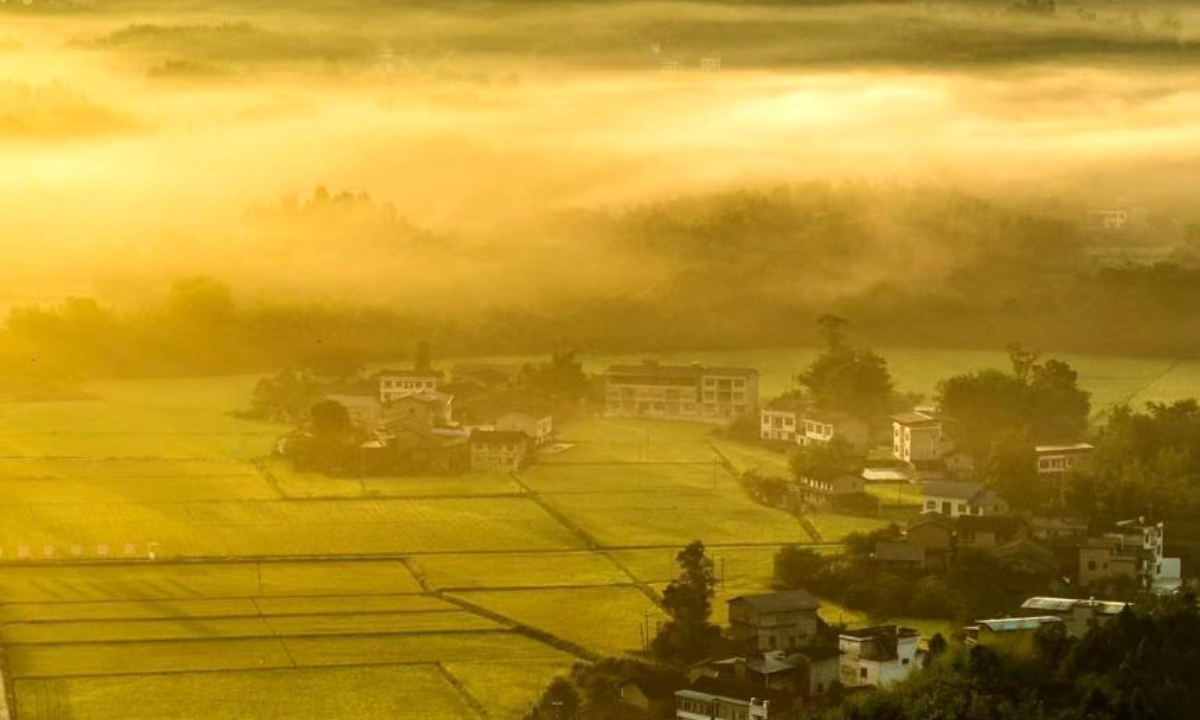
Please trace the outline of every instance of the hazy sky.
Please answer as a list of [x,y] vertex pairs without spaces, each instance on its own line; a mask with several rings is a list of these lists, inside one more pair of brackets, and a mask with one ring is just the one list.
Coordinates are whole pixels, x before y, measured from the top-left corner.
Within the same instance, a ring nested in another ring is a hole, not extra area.
[[509,57],[488,61],[440,59],[437,72],[407,72],[402,57],[386,56],[331,73],[277,63],[234,74],[165,81],[148,72],[145,54],[74,46],[70,41],[101,37],[137,18],[29,19],[0,25],[0,36],[20,44],[0,53],[0,239],[9,262],[2,274],[38,278],[37,290],[13,288],[6,299],[91,290],[135,270],[146,275],[220,270],[227,250],[249,255],[255,241],[242,220],[244,210],[325,185],[335,191],[367,192],[422,227],[511,242],[569,242],[570,238],[536,238],[526,234],[531,222],[561,208],[618,206],[709,189],[833,177],[892,182],[950,182],[981,191],[1046,192],[1097,202],[1125,194],[1146,202],[1180,201],[1168,189],[1197,174],[1200,137],[1200,78],[1193,69],[1063,63],[969,69],[817,67],[807,69],[742,66],[728,61],[720,72],[661,73],[649,51],[643,67],[567,67]]

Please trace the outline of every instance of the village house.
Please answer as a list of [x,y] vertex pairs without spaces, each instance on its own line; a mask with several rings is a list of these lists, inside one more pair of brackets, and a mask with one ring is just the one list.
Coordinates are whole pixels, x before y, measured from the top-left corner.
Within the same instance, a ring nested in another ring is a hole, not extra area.
[[804,477],[797,486],[802,507],[815,510],[827,510],[833,507],[836,499],[856,495],[861,495],[864,491],[866,483],[861,476],[846,474],[827,481]]
[[914,629],[892,625],[884,625],[865,629],[844,631],[839,635],[840,665],[840,683],[848,688],[868,686],[883,687],[907,678],[919,664],[919,632]]
[[1064,544],[1074,544],[1086,538],[1089,530],[1089,522],[1085,519],[1057,516],[1032,516],[1028,520],[1032,537],[1038,541],[1053,545]]
[[513,472],[526,466],[531,458],[531,439],[524,432],[512,430],[505,431],[476,429],[471,432],[469,441],[471,469],[475,471],[494,471]]
[[698,363],[686,366],[661,365],[654,361],[646,361],[639,365],[612,365],[606,373],[606,415],[617,417],[649,417],[710,422],[727,424],[742,415],[758,408],[758,372],[748,368],[729,368],[705,366]]
[[434,371],[396,370],[387,370],[378,374],[378,382],[379,398],[381,402],[388,403],[406,394],[437,391],[441,383],[441,374]]
[[408,392],[394,396],[385,405],[382,411],[385,422],[401,418],[419,421],[431,426],[451,427],[454,423],[452,406],[453,396],[433,390],[423,390]]
[[511,411],[499,414],[493,424],[495,430],[502,431],[515,431],[522,432],[531,439],[536,447],[541,447],[553,442],[554,425],[552,415],[533,412]]
[[895,541],[880,541],[876,542],[872,558],[879,564],[896,570],[920,570],[926,568],[926,549],[903,540]]
[[1022,603],[1021,609],[1043,616],[1054,616],[1064,622],[1068,635],[1072,637],[1082,637],[1092,628],[1110,621],[1117,616],[1130,604],[1125,602],[1084,599],[1046,597],[1030,597]]
[[803,417],[803,404],[794,401],[777,399],[772,401],[760,410],[760,436],[763,440],[795,443],[797,436],[797,429]]
[[969,647],[977,645],[986,645],[998,639],[1010,639],[1029,635],[1048,625],[1063,625],[1063,620],[1056,616],[1029,616],[978,620],[963,628],[963,643]]
[[857,453],[865,453],[869,447],[869,427],[863,420],[847,414],[809,410],[799,422],[797,430],[797,443],[803,446],[824,445],[836,439],[844,441]]
[[1066,445],[1037,445],[1035,449],[1038,474],[1044,476],[1060,476],[1068,472],[1081,471],[1087,470],[1090,466],[1095,449],[1093,445],[1086,443],[1077,443]]
[[1164,526],[1163,522],[1149,523],[1142,518],[1115,523],[1110,530],[1097,537],[1090,537],[1079,545],[1079,583],[1084,586],[1110,578],[1121,577],[1130,578],[1139,589],[1159,593],[1175,592],[1182,585],[1180,559],[1164,557]]
[[792,650],[808,646],[816,641],[821,623],[817,613],[821,603],[805,590],[790,590],[760,594],[739,596],[728,601],[728,612],[731,638],[757,651],[783,649]]
[[1008,505],[999,495],[985,488],[982,484],[970,482],[938,481],[926,481],[923,485],[923,512],[935,512],[955,519],[961,515],[990,515],[1003,514],[1008,511]]
[[352,424],[357,427],[370,432],[379,428],[382,420],[382,406],[376,394],[372,393],[368,394],[335,393],[324,395],[324,400],[335,402],[345,408]]
[[808,699],[822,695],[830,691],[838,680],[840,652],[834,644],[827,643],[794,651],[777,650],[698,663],[689,668],[688,677],[690,682],[695,683],[704,678],[722,683],[727,686],[741,686],[756,689],[768,689]]
[[443,433],[419,419],[401,417],[385,422],[374,438],[363,447],[369,450],[368,458],[377,457],[382,464],[379,469],[391,473],[431,473],[435,474],[458,473],[467,469],[470,462],[466,438],[462,436]]
[[969,549],[990,551],[1027,536],[1029,531],[1022,518],[1010,515],[963,515],[956,519],[956,539],[958,550]]
[[676,720],[789,720],[795,717],[792,698],[786,693],[781,693],[763,688],[750,688],[738,685],[728,685],[703,678],[692,687],[676,691]]
[[915,465],[939,463],[947,448],[947,442],[943,435],[943,420],[930,410],[916,410],[915,411],[892,416],[893,440],[893,457],[907,464]]

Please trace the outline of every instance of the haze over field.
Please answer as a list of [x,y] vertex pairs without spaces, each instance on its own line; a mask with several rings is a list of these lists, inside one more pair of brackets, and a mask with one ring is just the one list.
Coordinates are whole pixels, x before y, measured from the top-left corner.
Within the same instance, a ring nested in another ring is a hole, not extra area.
[[[1006,12],[1004,4],[862,4],[743,6],[686,3],[333,5],[94,3],[57,11],[5,10],[0,28],[0,219],[7,303],[85,294],[120,303],[145,301],[181,275],[216,274],[251,296],[330,296],[369,289],[375,300],[430,300],[430,275],[472,285],[468,306],[523,301],[561,294],[619,296],[671,279],[675,268],[614,245],[614,230],[599,219],[674,198],[813,181],[870,183],[886,206],[902,188],[936,187],[1013,204],[1054,198],[1053,213],[1076,220],[1090,207],[1127,196],[1183,223],[1191,211],[1184,189],[1200,169],[1200,79],[1192,66],[1195,16],[1182,8],[1140,9],[1111,4],[1065,9],[1052,18]],[[369,195],[401,221],[304,223],[303,241],[331,251],[286,252],[300,223],[248,221],[248,208],[276,207],[282,197],[308,196],[316,186]],[[850,257],[865,274],[830,294],[849,295],[875,279],[870,257]],[[908,252],[953,252],[956,237],[925,237]],[[702,58],[720,58],[720,71],[700,71]]]

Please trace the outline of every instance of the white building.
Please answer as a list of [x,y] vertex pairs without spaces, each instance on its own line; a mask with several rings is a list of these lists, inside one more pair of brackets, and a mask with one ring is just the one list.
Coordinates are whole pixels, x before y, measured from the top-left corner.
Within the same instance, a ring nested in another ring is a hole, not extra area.
[[869,686],[882,687],[906,679],[918,665],[918,647],[920,636],[918,630],[890,625],[843,632],[839,635],[840,665],[840,682],[845,687]]
[[915,411],[892,416],[893,438],[893,456],[906,463],[913,464],[940,462],[944,454],[949,448],[943,434],[943,421],[931,412],[925,411]]
[[982,484],[970,482],[938,481],[925,481],[923,485],[923,512],[936,512],[948,517],[971,516],[1002,515],[1008,512],[1008,505],[998,494],[985,488]]
[[797,428],[803,417],[802,408],[798,403],[777,400],[760,409],[760,437],[764,440],[795,442],[797,437]]
[[1123,576],[1133,579],[1140,588],[1161,594],[1176,592],[1182,585],[1180,558],[1164,557],[1165,531],[1163,522],[1149,523],[1142,518],[1117,522],[1112,530],[1099,537],[1090,538],[1079,546],[1079,579],[1082,586],[1111,577]]
[[711,720],[718,718],[725,720],[767,720],[782,716],[782,714],[772,714],[770,700],[760,700],[756,697],[735,697],[732,692],[727,694],[696,689],[685,689],[675,692],[676,708],[675,719],[680,720]]
[[433,392],[438,390],[441,382],[440,374],[428,372],[408,371],[385,371],[379,375],[379,395],[381,401],[387,403],[403,395],[419,392]]
[[758,375],[755,369],[704,366],[698,363],[687,366],[669,366],[646,360],[642,365],[614,365],[606,372],[606,415],[618,417],[645,417],[702,421],[728,424],[739,416],[758,409]]
[[1038,445],[1035,449],[1037,460],[1037,472],[1042,475],[1059,475],[1067,472],[1084,470],[1089,467],[1095,449],[1093,445],[1086,443],[1077,443],[1065,445]]

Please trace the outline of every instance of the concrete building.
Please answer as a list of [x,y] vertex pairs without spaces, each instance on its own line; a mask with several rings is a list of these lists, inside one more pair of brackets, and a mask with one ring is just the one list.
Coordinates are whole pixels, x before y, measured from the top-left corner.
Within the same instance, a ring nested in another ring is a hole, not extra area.
[[760,409],[760,437],[764,440],[788,442],[796,442],[797,434],[797,429],[802,421],[804,408],[801,404],[793,401],[775,400]]
[[951,518],[956,518],[962,515],[994,515],[1003,514],[1008,511],[1008,505],[999,495],[987,489],[980,483],[943,481],[928,481],[923,484],[923,512],[936,512]]
[[1021,608],[1039,616],[1054,616],[1064,622],[1068,635],[1075,637],[1082,637],[1092,628],[1105,623],[1116,617],[1130,604],[1125,602],[1084,599],[1044,597],[1030,597],[1022,603]]
[[532,440],[522,431],[477,430],[471,432],[469,443],[470,453],[470,468],[475,471],[493,471],[512,472],[520,469],[528,463],[531,455],[530,445]]
[[740,686],[730,686],[714,683],[701,682],[694,687],[676,691],[676,720],[773,720],[790,717],[791,703],[789,697],[764,688],[752,689]]
[[531,439],[537,448],[551,443],[553,439],[554,428],[552,415],[532,412],[513,411],[499,414],[494,423],[494,429],[500,431],[518,431],[523,433]]
[[385,422],[400,419],[418,420],[432,426],[453,426],[452,396],[435,391],[425,390],[405,393],[394,396],[384,406],[382,412]]
[[697,364],[682,366],[661,365],[653,361],[647,361],[639,365],[612,365],[606,373],[606,415],[620,417],[645,417],[712,422],[727,424],[740,415],[756,410],[758,406],[758,375],[755,369],[714,367]]
[[943,420],[930,411],[914,411],[892,416],[893,440],[893,456],[899,460],[911,465],[940,462],[948,447],[948,443],[943,434]]
[[869,449],[869,426],[865,421],[844,413],[825,412],[810,409],[799,422],[797,430],[797,444],[807,446],[828,444],[835,439],[845,441],[855,452],[864,453]]
[[867,483],[861,476],[846,474],[829,481],[805,478],[799,482],[798,489],[802,506],[816,510],[825,510],[831,508],[837,499],[848,496],[862,494]]
[[816,598],[803,589],[739,596],[728,601],[728,612],[731,635],[733,639],[761,652],[779,649],[794,650],[808,646],[816,642],[820,621],[817,614],[820,604]]
[[422,371],[388,370],[378,374],[379,390],[379,399],[386,404],[403,395],[419,392],[430,392],[437,391],[441,383],[441,377],[440,373]]
[[844,632],[839,635],[840,665],[840,683],[847,688],[868,686],[883,687],[907,678],[918,665],[919,632],[913,629],[891,625],[880,626]]
[[1089,468],[1095,448],[1089,443],[1077,443],[1068,445],[1038,445],[1035,449],[1037,460],[1037,471],[1039,475],[1051,475],[1056,476],[1073,471],[1082,471]]
[[1116,523],[1110,530],[1097,537],[1090,537],[1079,546],[1079,582],[1085,586],[1108,578],[1125,577],[1133,580],[1139,589],[1159,593],[1175,592],[1182,586],[1180,559],[1164,557],[1164,522],[1151,523],[1140,518]]

